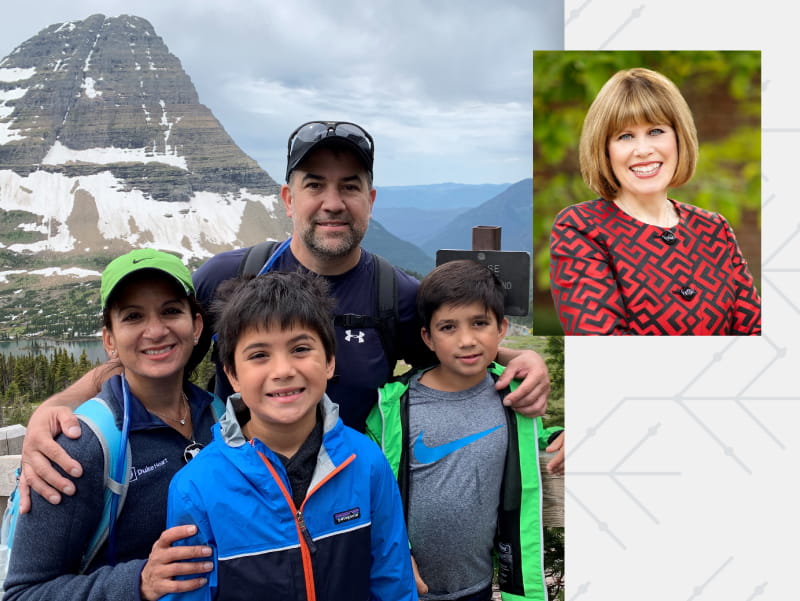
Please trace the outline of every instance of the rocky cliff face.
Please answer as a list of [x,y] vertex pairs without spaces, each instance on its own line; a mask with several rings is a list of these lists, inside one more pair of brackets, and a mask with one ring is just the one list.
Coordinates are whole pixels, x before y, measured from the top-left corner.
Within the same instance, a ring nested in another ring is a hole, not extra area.
[[276,193],[278,187],[272,178],[240,150],[205,106],[199,104],[197,92],[176,58],[146,20],[131,15],[112,18],[96,15],[79,22],[52,25],[22,44],[0,63],[0,169],[11,169],[22,176],[38,168],[73,175],[88,175],[105,169],[158,200],[189,200],[194,191],[237,192],[242,188],[264,195]]
[[[257,163],[240,150],[207,108],[199,103],[197,92],[176,58],[146,20],[128,15],[112,18],[96,14],[82,21],[52,25],[22,44],[0,62],[0,247],[15,253],[53,251],[61,253],[110,252],[147,244],[181,253],[187,258],[204,258],[224,248],[252,244],[266,238],[284,238],[292,228],[277,198],[279,186]],[[251,223],[263,225],[257,233]]]
[[53,289],[66,285],[79,286],[94,282],[109,259],[134,247],[149,246],[175,252],[193,265],[222,250],[254,244],[265,239],[285,239],[292,227],[278,196],[279,186],[256,162],[239,149],[207,107],[200,104],[195,88],[180,63],[146,20],[132,16],[109,17],[94,15],[82,21],[52,25],[25,42],[0,61],[0,336],[3,329],[3,308],[15,304],[11,322],[39,308],[47,312],[58,302],[46,295],[37,295],[52,306],[34,307],[12,299],[19,291]]

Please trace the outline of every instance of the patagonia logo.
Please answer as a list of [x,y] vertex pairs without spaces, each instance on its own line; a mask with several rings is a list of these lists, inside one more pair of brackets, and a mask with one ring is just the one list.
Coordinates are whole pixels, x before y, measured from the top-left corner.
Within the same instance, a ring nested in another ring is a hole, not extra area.
[[356,519],[360,518],[360,508],[355,508],[336,513],[333,516],[335,524],[339,524]]

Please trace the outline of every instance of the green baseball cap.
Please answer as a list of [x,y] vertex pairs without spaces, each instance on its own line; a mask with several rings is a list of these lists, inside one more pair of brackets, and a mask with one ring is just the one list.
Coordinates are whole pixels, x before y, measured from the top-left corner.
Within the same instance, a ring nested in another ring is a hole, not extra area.
[[150,248],[140,248],[125,254],[111,261],[104,270],[101,277],[101,307],[106,308],[109,297],[118,284],[127,276],[144,269],[153,269],[161,271],[173,277],[174,279],[188,295],[195,292],[189,270],[176,255]]

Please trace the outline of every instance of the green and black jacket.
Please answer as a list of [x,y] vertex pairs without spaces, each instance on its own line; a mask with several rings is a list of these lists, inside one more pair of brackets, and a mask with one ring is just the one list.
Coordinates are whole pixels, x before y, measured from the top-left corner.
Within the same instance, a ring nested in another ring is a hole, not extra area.
[[[564,429],[560,427],[543,428],[541,418],[528,418],[506,407],[508,442],[495,541],[495,552],[502,598],[507,601],[524,600],[546,601],[547,595],[543,571],[542,498],[539,453]],[[366,433],[379,444],[387,458],[398,481],[405,511],[408,516],[409,469],[408,402],[409,381],[420,372],[406,373],[380,388],[378,402],[368,416]],[[494,363],[487,369],[496,381],[505,368]],[[509,388],[500,391],[501,398],[517,387],[519,381],[513,380]]]

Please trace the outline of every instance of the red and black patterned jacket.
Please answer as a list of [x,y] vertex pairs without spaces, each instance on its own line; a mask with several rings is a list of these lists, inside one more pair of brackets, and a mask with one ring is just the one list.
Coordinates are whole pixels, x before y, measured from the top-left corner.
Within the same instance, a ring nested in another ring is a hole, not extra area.
[[558,213],[551,233],[550,250],[551,292],[565,335],[752,335],[761,333],[760,298],[730,226],[722,215],[671,200],[679,214],[679,224],[669,229],[643,223],[621,211],[613,202],[598,199],[571,206]]

